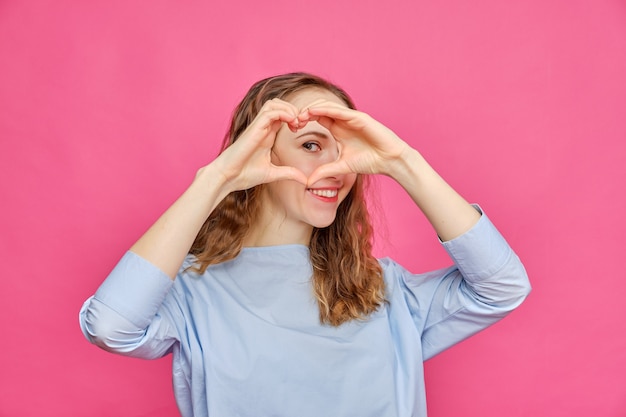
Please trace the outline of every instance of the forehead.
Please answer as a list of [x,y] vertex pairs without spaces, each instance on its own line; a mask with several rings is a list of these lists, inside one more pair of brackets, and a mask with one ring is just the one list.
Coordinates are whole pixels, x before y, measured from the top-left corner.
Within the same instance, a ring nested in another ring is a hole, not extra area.
[[285,97],[285,100],[291,103],[297,107],[301,108],[311,103],[316,100],[323,99],[334,102],[346,106],[346,103],[340,98],[331,92],[325,89],[314,87],[312,87],[290,94]]

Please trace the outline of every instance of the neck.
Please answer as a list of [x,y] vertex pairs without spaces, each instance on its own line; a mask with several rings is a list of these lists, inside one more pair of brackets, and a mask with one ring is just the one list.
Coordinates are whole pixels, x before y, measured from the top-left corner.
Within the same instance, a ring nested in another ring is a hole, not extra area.
[[311,225],[303,223],[294,224],[294,222],[285,219],[283,213],[271,213],[261,208],[258,219],[251,225],[243,241],[243,247],[274,246],[292,244],[300,244],[308,246],[310,241],[313,229]]
[[294,231],[291,227],[274,228],[267,225],[262,225],[258,223],[251,227],[243,241],[243,247],[250,247],[273,246],[292,244],[300,244],[308,246],[311,238],[312,228],[310,227],[306,230],[302,230],[298,232]]

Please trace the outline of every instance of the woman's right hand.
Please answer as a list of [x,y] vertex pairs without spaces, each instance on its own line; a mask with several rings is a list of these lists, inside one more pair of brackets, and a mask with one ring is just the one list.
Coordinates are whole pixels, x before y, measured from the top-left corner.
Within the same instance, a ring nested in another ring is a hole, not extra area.
[[291,104],[279,99],[274,99],[265,103],[256,118],[231,146],[226,149],[212,162],[199,170],[191,185],[165,212],[131,248],[132,251],[152,263],[174,279],[198,232],[209,215],[222,199],[232,191],[243,190],[261,184],[284,179],[294,180],[306,184],[307,178],[303,173],[293,167],[277,166],[271,163],[271,153],[277,133],[284,122],[292,130],[297,130],[299,124],[307,124],[298,122],[298,110]]
[[307,177],[300,171],[293,167],[274,165],[271,161],[271,153],[277,133],[284,122],[293,131],[297,130],[299,126],[298,116],[299,110],[292,104],[280,99],[276,98],[266,102],[252,122],[233,144],[224,150],[209,166],[216,169],[219,175],[223,175],[224,183],[227,192],[247,189],[262,184],[280,180],[294,180],[306,185]]

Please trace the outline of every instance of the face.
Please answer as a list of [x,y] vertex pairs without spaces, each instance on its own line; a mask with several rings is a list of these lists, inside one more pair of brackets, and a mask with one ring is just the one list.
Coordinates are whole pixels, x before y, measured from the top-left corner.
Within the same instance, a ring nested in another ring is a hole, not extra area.
[[[263,205],[275,220],[280,234],[292,234],[307,243],[313,227],[322,228],[328,226],[334,221],[339,204],[345,199],[356,179],[356,173],[323,178],[308,188],[294,181],[279,181],[267,185],[265,198]],[[284,125],[278,132],[272,152],[272,164],[295,167],[309,177],[318,166],[337,160],[339,153],[338,144],[328,130],[316,122],[309,122],[305,127],[294,133]],[[286,99],[301,110],[313,101],[321,98],[333,101],[346,106],[342,100],[327,90],[319,89],[307,89],[290,96]]]

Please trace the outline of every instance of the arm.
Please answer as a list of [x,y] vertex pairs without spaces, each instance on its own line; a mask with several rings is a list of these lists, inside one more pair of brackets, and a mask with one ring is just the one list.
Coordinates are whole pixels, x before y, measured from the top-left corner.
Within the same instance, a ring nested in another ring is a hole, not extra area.
[[237,141],[218,156],[213,162],[199,170],[192,184],[181,196],[130,249],[130,250],[164,271],[170,278],[174,279],[198,232],[212,211],[226,195],[234,191],[247,189],[260,184],[289,178],[306,184],[306,176],[294,168],[274,166],[270,161],[270,154],[277,132],[284,121],[292,129],[296,129],[298,124],[297,109],[289,103],[276,99],[266,102],[259,114]]
[[444,180],[427,162],[418,151],[408,148],[405,154],[397,159],[396,163],[391,163],[389,175],[393,178],[403,187],[425,215],[442,241],[449,241],[468,231],[478,221],[480,214],[448,184]]
[[[386,275],[399,276],[406,295],[400,304],[407,304],[422,338],[424,357],[428,358],[497,321],[520,304],[530,290],[526,273],[519,259],[488,219],[468,203],[442,179],[417,151],[413,149],[390,130],[366,114],[332,103],[319,101],[311,104],[305,113],[309,120],[316,120],[330,130],[340,144],[340,155],[338,159],[317,169],[308,179],[312,183],[323,177],[350,172],[387,175],[395,179],[407,192],[429,220],[455,264],[455,267],[426,274],[412,275],[398,266],[384,269]],[[394,275],[393,270],[403,270]]]
[[184,322],[183,318],[184,314],[179,303],[180,299],[173,288],[174,282],[160,270],[137,255],[129,251],[125,254],[94,295],[83,304],[79,316],[81,329],[86,339],[105,350],[124,355],[152,359],[165,355],[179,338]]
[[316,120],[331,131],[341,146],[341,155],[338,161],[322,166],[308,178],[311,184],[324,177],[342,173],[354,172],[366,174],[381,174],[389,176],[396,180],[408,193],[425,215],[441,239],[445,241],[453,239],[470,229],[478,220],[480,216],[453,188],[449,186],[427,162],[418,151],[412,148],[389,129],[364,113],[349,109],[339,104],[319,101],[311,104],[305,112],[306,120]]
[[386,277],[397,285],[402,290],[396,293],[396,304],[407,306],[415,326],[421,336],[423,356],[426,360],[498,321],[519,306],[531,290],[524,267],[519,259],[486,215],[482,214],[481,219],[469,230],[456,238],[441,244],[455,263],[454,267],[420,274],[413,274],[388,259],[384,265]]
[[198,232],[210,214],[224,197],[230,192],[249,188],[262,183],[285,179],[290,179],[306,183],[306,177],[295,168],[274,166],[270,161],[270,153],[278,130],[284,122],[292,129],[297,129],[297,109],[292,105],[281,100],[272,100],[264,104],[258,115],[234,144],[221,153],[213,162],[199,170],[192,184],[181,196],[130,249],[100,287],[94,296],[87,300],[80,312],[80,325],[86,338],[104,349],[124,354],[145,357],[154,357],[164,354],[176,339],[183,313],[175,295],[171,291],[174,280]]

